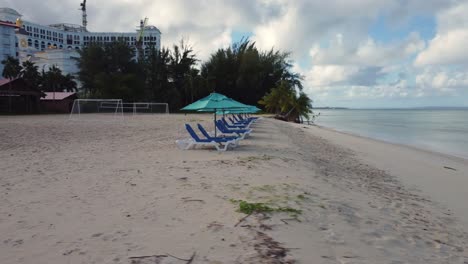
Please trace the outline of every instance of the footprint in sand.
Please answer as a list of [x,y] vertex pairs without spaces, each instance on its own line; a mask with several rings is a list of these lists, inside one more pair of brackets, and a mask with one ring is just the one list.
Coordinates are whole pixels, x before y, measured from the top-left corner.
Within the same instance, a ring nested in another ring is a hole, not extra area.
[[335,233],[333,229],[328,229],[324,231],[325,235],[325,237],[326,241],[332,244],[345,244],[345,242],[339,235]]

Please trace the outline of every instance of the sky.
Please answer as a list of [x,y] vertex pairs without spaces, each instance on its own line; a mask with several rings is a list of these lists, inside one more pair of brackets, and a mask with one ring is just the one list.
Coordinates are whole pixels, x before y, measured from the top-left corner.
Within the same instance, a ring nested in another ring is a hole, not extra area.
[[[141,18],[148,17],[149,23],[162,30],[162,46],[170,46],[183,38],[191,44],[202,61],[208,59],[211,53],[220,48],[225,48],[244,37],[249,37],[260,48],[268,50],[272,48],[290,52],[294,70],[304,76],[304,90],[313,100],[316,107],[330,106],[359,108],[445,106],[468,106],[468,0],[246,0],[170,0],[101,0],[88,2],[88,30],[93,31],[112,31],[131,32],[136,29]],[[2,0],[2,5],[15,9],[28,21],[44,24],[63,22],[81,24],[80,1],[62,0]]]

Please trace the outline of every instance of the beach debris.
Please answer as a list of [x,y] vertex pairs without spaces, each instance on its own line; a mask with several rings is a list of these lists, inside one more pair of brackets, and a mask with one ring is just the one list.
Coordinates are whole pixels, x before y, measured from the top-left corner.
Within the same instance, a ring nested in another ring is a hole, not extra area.
[[451,167],[445,166],[444,167],[444,168],[449,170],[458,171],[456,169]]
[[159,263],[162,258],[164,258],[171,257],[179,260],[184,261],[188,264],[191,264],[193,261],[196,255],[196,253],[195,251],[189,259],[185,259],[177,257],[173,255],[167,253],[160,255],[153,255],[139,256],[129,257],[129,260],[130,258],[132,264],[136,264],[140,263],[140,260],[151,258],[154,258],[155,263]]
[[235,203],[239,203],[239,207],[238,212],[241,212],[246,214],[246,216],[245,216],[238,221],[234,226],[235,227],[236,227],[250,216],[253,214],[261,214],[268,213],[281,212],[290,213],[292,217],[296,217],[297,219],[297,215],[302,213],[302,211],[298,209],[296,209],[289,207],[272,207],[264,203],[252,203],[245,201],[241,200],[237,200],[231,199],[231,202]]
[[238,158],[240,163],[250,162],[259,161],[268,161],[273,159],[276,158],[276,157],[264,154],[264,155],[257,156],[253,156],[241,157]]
[[262,263],[287,263],[285,264],[295,263],[295,260],[286,260],[288,249],[282,246],[282,244],[274,240],[266,234],[262,232],[257,231],[255,238],[256,243],[254,244],[254,248],[259,255],[260,259],[262,259]]
[[289,218],[285,219],[280,219],[281,221],[288,225],[289,225],[289,222],[287,221],[291,221],[302,222],[297,218]]
[[185,197],[181,199],[185,202],[200,202],[204,203],[204,200],[198,199],[190,199],[190,197]]
[[251,214],[253,213],[249,214],[240,219],[234,226],[235,227],[236,227],[242,222],[250,216],[253,215]]
[[208,224],[207,228],[211,230],[216,232],[220,230],[224,227],[224,225],[215,221],[213,222],[209,224]]

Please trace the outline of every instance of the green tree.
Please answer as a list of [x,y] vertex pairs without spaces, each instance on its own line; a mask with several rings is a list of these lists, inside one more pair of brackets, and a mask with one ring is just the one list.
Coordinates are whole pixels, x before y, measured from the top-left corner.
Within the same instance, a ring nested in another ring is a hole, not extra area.
[[36,66],[33,62],[29,61],[25,61],[21,64],[23,69],[21,73],[21,76],[28,85],[32,87],[39,88],[39,87],[41,83],[41,76],[38,70],[38,66]]
[[[8,79],[13,80],[19,77],[21,73],[22,68],[20,64],[18,59],[8,56],[6,59],[1,62],[4,66],[3,73],[2,71],[2,76]],[[9,96],[9,104],[8,108],[10,113],[12,112],[12,98],[13,97]],[[10,81],[9,86],[10,94],[12,91],[12,81],[11,83]]]
[[77,83],[75,82],[75,78],[73,75],[69,74],[66,75],[62,77],[61,88],[67,92],[76,92],[78,91],[77,87]]
[[296,73],[292,72],[292,66],[289,59],[290,53],[277,51],[272,49],[268,51],[261,51],[256,47],[254,42],[244,39],[228,48],[224,49],[220,49],[211,55],[210,59],[202,65],[201,75],[205,78],[210,87],[221,93],[240,101],[250,104],[256,104],[267,93],[274,87],[278,86],[281,81],[288,82],[290,86],[302,91],[302,76]]
[[62,92],[63,90],[62,81],[63,83],[63,76],[62,72],[57,66],[53,65],[47,72],[43,72],[42,77],[42,90],[45,92]]
[[263,105],[267,112],[275,113],[277,118],[288,121],[300,122],[303,117],[308,119],[309,115],[312,110],[312,101],[304,92],[300,91],[298,95],[294,86],[290,82],[282,80],[278,86],[274,88],[268,93],[259,100],[259,104]]
[[163,48],[162,50],[158,50],[153,46],[148,49],[147,55],[143,61],[142,67],[145,75],[145,94],[149,101],[154,101],[163,100],[167,99],[165,92],[168,86],[169,71],[168,67],[170,60],[170,50]]
[[17,59],[13,57],[9,56],[4,60],[0,62],[4,65],[3,73],[2,71],[2,76],[9,79],[15,79],[19,77],[21,73],[22,68],[20,64],[18,59]]
[[77,65],[79,69],[78,75],[78,79],[81,81],[83,93],[85,97],[98,97],[101,92],[98,90],[102,87],[96,87],[95,83],[96,79],[95,78],[104,71],[106,62],[105,57],[106,59],[104,50],[102,46],[95,43],[91,43],[90,45],[83,49],[79,51],[80,56],[77,60]]
[[103,45],[93,44],[80,51],[80,58],[77,59],[79,70],[78,77],[82,84],[84,92],[86,97],[101,98],[117,98],[129,101],[136,101],[145,99],[145,75],[140,65],[136,62],[135,55],[135,48],[128,45],[125,42],[119,41]]
[[194,71],[193,67],[194,67],[197,61],[196,57],[191,46],[184,42],[184,40],[181,40],[179,45],[174,44],[170,54],[169,70],[170,76],[170,80],[172,83],[175,90],[174,93],[179,95],[179,99],[178,102],[173,102],[175,107],[179,108],[186,104],[190,103],[191,98],[189,89],[186,88],[190,86],[190,82],[194,80],[192,80]]

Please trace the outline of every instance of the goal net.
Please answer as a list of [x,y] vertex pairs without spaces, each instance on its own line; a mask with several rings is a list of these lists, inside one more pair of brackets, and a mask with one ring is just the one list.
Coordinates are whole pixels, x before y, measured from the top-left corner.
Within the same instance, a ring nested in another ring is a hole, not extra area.
[[123,117],[123,103],[121,99],[76,99],[73,103],[72,109],[70,115],[70,119],[75,118],[79,118],[83,114],[100,114],[109,116],[119,117]]
[[126,113],[132,113],[133,115],[140,114],[169,114],[169,105],[166,103],[141,102],[134,102],[132,103],[123,103],[123,111]]

